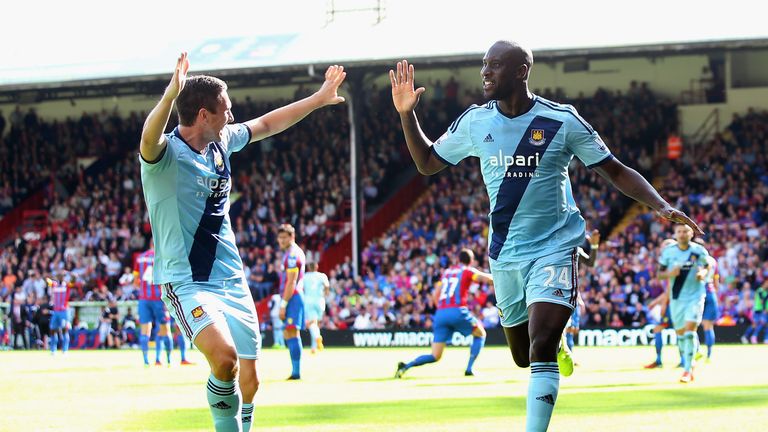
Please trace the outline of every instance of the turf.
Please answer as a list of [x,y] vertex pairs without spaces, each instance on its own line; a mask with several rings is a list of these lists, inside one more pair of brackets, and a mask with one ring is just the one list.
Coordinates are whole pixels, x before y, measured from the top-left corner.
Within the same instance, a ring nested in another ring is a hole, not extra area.
[[[313,357],[305,350],[302,382],[285,382],[290,370],[287,350],[265,350],[259,365],[262,384],[255,400],[254,431],[452,431],[523,430],[528,371],[514,367],[505,348],[485,348],[475,366],[476,377],[463,377],[463,370],[468,353],[466,348],[448,349],[442,362],[410,370],[402,380],[391,379],[397,361],[409,359],[425,351],[417,349],[329,349]],[[763,368],[768,355],[767,346],[716,346],[714,361],[698,366],[694,384],[677,384],[680,371],[671,365],[677,361],[676,348],[666,348],[665,355],[670,366],[656,370],[643,370],[642,364],[653,357],[652,348],[578,348],[576,352],[580,365],[572,377],[561,379],[561,389],[550,431],[656,431],[763,430],[768,409],[768,378]],[[53,357],[43,352],[0,352],[0,382],[4,383],[0,399],[0,431],[212,431],[212,425],[204,394],[204,381],[208,373],[201,356],[196,351],[189,354],[198,365],[143,368],[138,351],[79,352]]]

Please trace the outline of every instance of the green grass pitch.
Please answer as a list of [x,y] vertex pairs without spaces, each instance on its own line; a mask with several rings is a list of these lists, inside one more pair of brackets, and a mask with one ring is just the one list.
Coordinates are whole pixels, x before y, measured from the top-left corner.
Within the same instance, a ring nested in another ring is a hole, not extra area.
[[[448,348],[441,362],[409,370],[403,380],[392,380],[396,363],[429,351],[422,349],[328,349],[315,356],[304,350],[302,382],[286,382],[290,367],[287,350],[265,349],[259,364],[262,385],[255,399],[254,431],[524,431],[525,401],[529,371],[515,367],[506,348],[488,347],[478,357],[475,377],[463,377],[468,348]],[[716,346],[712,363],[698,365],[694,384],[678,384],[677,349],[665,347],[666,368],[646,371],[641,366],[654,358],[653,347],[601,348],[575,348],[579,365],[572,377],[562,377],[560,392],[550,431],[765,431],[768,420],[768,346]],[[142,367],[140,351],[73,351],[64,357],[43,352],[0,352],[0,431],[209,431],[213,428],[203,389],[208,370],[199,352],[189,352],[196,366]]]

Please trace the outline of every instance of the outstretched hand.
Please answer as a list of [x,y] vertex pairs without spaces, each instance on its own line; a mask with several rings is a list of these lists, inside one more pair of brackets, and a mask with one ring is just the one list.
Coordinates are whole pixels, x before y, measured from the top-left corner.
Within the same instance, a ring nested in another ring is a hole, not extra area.
[[189,67],[189,63],[186,52],[182,52],[177,60],[177,62],[173,76],[168,86],[165,91],[165,96],[174,99],[179,95],[185,84]]
[[321,106],[332,105],[345,102],[345,98],[338,95],[338,89],[343,82],[346,76],[346,73],[343,66],[336,65],[332,65],[325,71],[325,80],[323,84],[316,94],[320,98]]
[[392,89],[392,96],[394,105],[397,111],[402,114],[412,111],[418,103],[421,94],[425,92],[426,88],[420,87],[414,90],[415,75],[413,65],[409,65],[406,59],[397,63],[397,71],[390,70],[389,73]]
[[688,226],[693,229],[694,233],[698,235],[703,235],[705,234],[701,228],[688,216],[683,212],[671,206],[667,206],[657,211],[657,214],[662,217],[673,222],[678,223],[684,224]]

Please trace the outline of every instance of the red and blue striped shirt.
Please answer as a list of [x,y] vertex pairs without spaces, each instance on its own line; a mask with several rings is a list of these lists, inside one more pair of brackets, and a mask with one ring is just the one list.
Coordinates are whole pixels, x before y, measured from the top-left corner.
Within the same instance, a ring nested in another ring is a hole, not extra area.
[[134,267],[134,275],[139,278],[139,299],[142,300],[162,301],[162,296],[161,285],[153,284],[154,250],[150,249],[138,255],[135,260]]

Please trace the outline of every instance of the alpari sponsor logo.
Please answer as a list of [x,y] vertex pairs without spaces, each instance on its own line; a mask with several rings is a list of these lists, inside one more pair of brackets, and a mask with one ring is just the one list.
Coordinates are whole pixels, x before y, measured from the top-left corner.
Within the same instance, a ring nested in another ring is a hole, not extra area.
[[203,197],[218,198],[226,196],[229,192],[230,186],[230,177],[210,177],[196,176],[196,183],[210,191],[208,193],[199,191],[196,194],[197,197]]
[[[412,332],[357,332],[353,333],[353,341],[355,347],[425,347],[430,346],[433,340],[433,335],[431,332],[416,331]],[[457,332],[453,334],[450,343],[454,346],[469,346],[472,341],[472,335],[464,336]]]
[[488,159],[491,166],[498,167],[503,167],[507,169],[504,176],[510,178],[525,178],[538,177],[538,173],[537,169],[540,163],[541,154],[538,152],[528,156],[520,155],[504,155],[501,149],[498,154],[492,155]]

